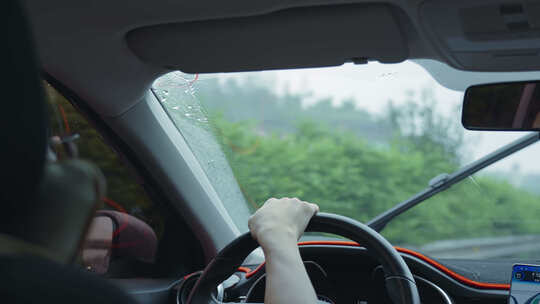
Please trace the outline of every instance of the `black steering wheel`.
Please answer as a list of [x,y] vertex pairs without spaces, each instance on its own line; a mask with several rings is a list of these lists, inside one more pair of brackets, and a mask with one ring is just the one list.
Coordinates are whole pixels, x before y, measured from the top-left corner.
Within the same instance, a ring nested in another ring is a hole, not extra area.
[[[395,304],[420,304],[419,294],[412,274],[401,256],[389,242],[377,232],[365,225],[355,220],[340,215],[324,213],[318,213],[311,220],[305,231],[312,232],[325,232],[342,236],[357,242],[366,248],[373,256],[377,257],[384,270],[386,288],[390,297]],[[232,275],[251,252],[259,246],[249,232],[240,236],[220,251],[217,255],[206,267],[190,293],[187,304],[212,304],[221,303],[215,298],[214,293],[218,285]]]

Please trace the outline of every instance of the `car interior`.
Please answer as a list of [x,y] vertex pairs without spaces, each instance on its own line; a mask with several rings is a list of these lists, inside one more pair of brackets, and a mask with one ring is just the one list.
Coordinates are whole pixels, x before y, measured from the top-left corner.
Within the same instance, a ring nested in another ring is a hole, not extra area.
[[[361,70],[374,63],[386,65],[414,62],[447,90],[465,91],[460,101],[461,113],[450,118],[470,131],[528,131],[526,135],[463,167],[431,178],[426,189],[416,188],[402,198],[368,211],[361,221],[353,213],[323,206],[298,243],[305,267],[320,303],[426,303],[449,304],[540,303],[540,252],[536,245],[540,231],[528,230],[522,235],[507,225],[499,238],[477,238],[450,243],[451,235],[430,246],[412,240],[428,239],[430,226],[421,230],[393,229],[389,221],[407,216],[417,205],[463,181],[476,182],[472,174],[540,141],[540,90],[536,90],[540,73],[540,2],[520,0],[410,0],[364,1],[287,0],[222,2],[207,0],[191,1],[53,1],[6,0],[2,2],[4,45],[1,56],[7,77],[3,82],[6,112],[1,121],[6,169],[2,170],[0,257],[2,303],[264,303],[266,275],[263,253],[247,229],[247,219],[261,203],[258,194],[252,205],[247,183],[228,153],[223,157],[212,154],[225,141],[204,136],[194,127],[208,122],[206,116],[197,116],[195,124],[186,124],[173,112],[184,105],[168,102],[180,95],[196,99],[212,83],[208,75],[269,71],[298,70],[308,74],[318,69],[350,64],[351,69]],[[517,236],[527,245],[527,254],[496,253],[511,249]],[[278,141],[288,138],[260,129],[257,136]],[[261,163],[243,162],[249,172],[271,161],[262,158]],[[241,157],[252,152],[251,147],[230,146]],[[459,207],[474,209],[474,202],[462,198]],[[540,215],[540,206],[522,211],[533,216]],[[184,112],[182,118],[204,114],[205,110],[197,108],[199,112]],[[230,130],[239,137],[244,125],[233,125]],[[523,195],[534,206],[540,204],[529,192]],[[283,166],[283,172],[305,172],[298,168]],[[503,209],[510,218],[516,214],[513,206]],[[450,218],[447,225],[461,226],[459,219]],[[438,172],[436,160],[424,164]],[[466,247],[468,256],[454,253]],[[282,176],[284,186],[294,182]],[[255,140],[254,149],[264,145]]]

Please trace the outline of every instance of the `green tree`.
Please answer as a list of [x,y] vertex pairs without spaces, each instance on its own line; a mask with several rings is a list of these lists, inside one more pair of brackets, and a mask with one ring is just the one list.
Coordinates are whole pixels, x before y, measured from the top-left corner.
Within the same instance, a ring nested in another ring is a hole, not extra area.
[[[362,117],[361,111],[354,110],[354,100],[335,107],[329,99],[300,110],[296,115],[295,124],[288,133],[278,128],[269,128],[256,119],[232,120],[226,114],[216,115],[213,119],[223,148],[245,195],[252,205],[259,206],[269,197],[298,197],[319,204],[322,211],[342,214],[364,222],[427,186],[428,181],[440,173],[456,171],[462,163],[463,131],[453,119],[439,114],[433,92],[425,89],[417,96],[409,94],[406,101],[398,105],[390,103],[385,115],[376,119],[367,114],[370,130],[384,129],[392,135],[387,137],[384,145],[375,145],[367,137],[349,127],[334,122],[347,120],[350,115]],[[383,234],[394,243],[419,245],[443,239],[495,236],[540,233],[535,221],[539,210],[540,196],[527,192],[499,179],[486,176],[476,178],[475,182],[465,181],[402,215],[388,225]],[[273,123],[293,123],[287,118],[276,116]]]

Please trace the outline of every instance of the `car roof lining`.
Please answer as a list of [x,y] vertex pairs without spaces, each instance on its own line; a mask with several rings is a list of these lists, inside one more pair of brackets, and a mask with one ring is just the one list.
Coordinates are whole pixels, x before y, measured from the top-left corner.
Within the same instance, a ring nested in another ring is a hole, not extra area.
[[[536,61],[536,49],[527,50],[527,44],[516,44],[524,50],[490,53],[490,44],[478,39],[449,46],[448,41],[467,39],[466,33],[459,33],[437,20],[462,22],[460,13],[474,5],[490,5],[493,12],[502,3],[519,2],[515,0],[448,1],[444,0],[343,0],[339,1],[321,0],[285,0],[255,1],[241,0],[230,2],[203,0],[187,2],[176,0],[156,0],[151,3],[141,0],[75,2],[66,0],[36,1],[24,0],[34,29],[41,61],[45,71],[72,89],[82,98],[88,101],[96,112],[103,116],[113,117],[121,115],[140,101],[155,79],[166,72],[177,69],[192,73],[201,72],[242,71],[338,65],[354,57],[359,62],[369,59],[391,62],[421,58],[438,60],[458,69],[469,70],[510,70],[521,60],[531,60],[530,70],[540,70],[540,60]],[[219,45],[219,36],[227,37],[227,51],[213,52]],[[466,47],[473,47],[483,51],[466,55],[461,51]],[[533,17],[536,13],[536,5],[523,8]],[[536,38],[536,23],[530,21],[532,30],[527,34]],[[284,47],[273,52],[266,50],[273,43]],[[321,37],[305,31],[313,27],[321,33]],[[475,60],[481,53],[491,60]],[[448,11],[447,15],[437,15],[437,9]],[[465,29],[469,35],[476,30],[469,26]],[[287,22],[288,18],[298,19],[306,22]],[[317,24],[316,19],[322,19],[329,24]],[[351,8],[350,12],[339,10],[339,7]],[[327,14],[318,8],[326,5]],[[325,45],[325,40],[331,40],[332,46]],[[510,39],[515,34],[507,31]],[[240,27],[245,31],[236,34]]]
[[[141,54],[136,55],[126,38],[129,32],[136,33],[137,29],[186,23],[192,21],[211,20],[258,15],[294,7],[306,7],[340,3],[366,4],[372,6],[376,1],[363,0],[331,2],[327,0],[273,1],[255,2],[243,0],[226,3],[212,0],[205,0],[189,2],[166,0],[156,0],[151,5],[156,9],[149,9],[147,1],[140,0],[111,2],[103,0],[81,3],[64,0],[54,0],[47,2],[24,0],[32,22],[41,62],[46,72],[74,91],[83,99],[88,101],[96,112],[103,116],[112,117],[119,116],[140,101],[155,79],[166,72],[180,67],[175,65],[167,65],[151,60],[141,60]],[[418,50],[424,55],[428,53],[423,45],[410,47],[408,38],[416,34],[407,33],[403,38],[405,42],[398,46],[403,48],[396,51],[400,60],[413,55],[408,50]],[[146,43],[152,48],[166,48],[168,45],[153,45],[154,40]],[[196,46],[184,40],[187,46],[194,52],[198,52]],[[398,18],[408,20],[405,12],[400,12]],[[415,37],[413,43],[421,43],[422,39]],[[393,9],[398,8],[397,1],[389,1],[394,2]],[[405,29],[413,29],[414,25],[406,25]],[[237,44],[241,48],[245,48],[245,42]],[[188,72],[198,72],[195,67]],[[145,43],[137,41],[138,46]],[[402,38],[395,33],[394,37]],[[341,64],[335,61],[330,64]],[[264,69],[263,65],[256,69]],[[192,38],[195,32],[190,32]],[[314,61],[311,66],[317,65]]]

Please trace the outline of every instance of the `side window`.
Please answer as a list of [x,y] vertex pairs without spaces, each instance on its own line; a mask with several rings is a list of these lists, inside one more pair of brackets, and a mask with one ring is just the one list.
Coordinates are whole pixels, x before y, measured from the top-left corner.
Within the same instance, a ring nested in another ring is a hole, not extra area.
[[60,161],[73,153],[77,153],[79,158],[89,161],[100,168],[106,178],[107,186],[107,194],[103,201],[103,206],[97,212],[87,237],[87,241],[81,253],[80,261],[88,270],[109,276],[123,276],[127,273],[136,273],[132,268],[137,267],[148,268],[154,261],[157,249],[157,244],[163,235],[165,223],[163,215],[160,211],[152,202],[136,179],[130,168],[123,163],[116,152],[108,145],[94,127],[73,107],[71,103],[48,83],[44,82],[45,91],[49,101],[50,132],[51,140],[69,141],[74,143],[75,152],[58,145],[54,152],[56,158]]

